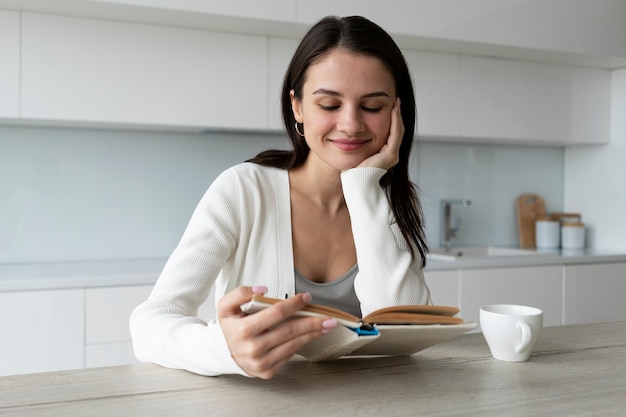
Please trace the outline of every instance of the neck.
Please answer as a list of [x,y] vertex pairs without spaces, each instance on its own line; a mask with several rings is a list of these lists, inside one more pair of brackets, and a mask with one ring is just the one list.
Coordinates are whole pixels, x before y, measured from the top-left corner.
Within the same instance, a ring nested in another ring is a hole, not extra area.
[[292,190],[301,194],[307,199],[320,208],[330,212],[336,212],[346,207],[340,177],[340,172],[333,170],[329,167],[320,167],[310,163],[308,158],[303,165],[289,171],[290,183]]

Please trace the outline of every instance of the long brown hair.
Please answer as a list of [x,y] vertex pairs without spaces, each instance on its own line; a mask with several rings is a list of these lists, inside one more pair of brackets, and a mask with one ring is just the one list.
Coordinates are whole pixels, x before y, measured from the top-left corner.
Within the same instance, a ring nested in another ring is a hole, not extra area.
[[379,26],[367,19],[359,16],[343,17],[328,16],[316,23],[303,38],[295,52],[289,65],[283,83],[281,96],[282,116],[286,131],[293,146],[293,150],[270,150],[262,152],[248,161],[262,165],[286,169],[297,167],[303,164],[309,153],[309,147],[296,131],[295,120],[291,106],[290,91],[294,90],[296,98],[301,100],[308,67],[337,47],[356,53],[379,58],[387,67],[393,76],[397,93],[401,103],[401,114],[405,130],[400,147],[398,164],[392,168],[381,178],[380,183],[385,189],[396,220],[404,239],[408,242],[411,254],[415,259],[417,250],[424,266],[428,249],[425,239],[422,211],[415,185],[410,181],[408,172],[409,158],[415,132],[416,112],[414,92],[409,71],[405,60],[399,48],[388,33]]

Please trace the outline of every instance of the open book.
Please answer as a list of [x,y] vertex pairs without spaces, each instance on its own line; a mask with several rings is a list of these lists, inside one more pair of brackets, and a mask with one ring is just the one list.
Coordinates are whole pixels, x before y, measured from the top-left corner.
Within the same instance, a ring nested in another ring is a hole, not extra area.
[[[457,316],[459,309],[455,307],[424,305],[408,305],[389,307],[375,311],[362,318],[350,314],[334,308],[313,304],[308,304],[294,316],[324,316],[336,318],[340,325],[329,333],[308,344],[297,353],[311,361],[326,361],[349,355],[390,355],[403,356],[410,355],[433,345],[458,336],[476,328],[476,323],[467,323]],[[281,300],[258,295],[254,295],[251,301],[241,306],[243,313],[253,314]]]

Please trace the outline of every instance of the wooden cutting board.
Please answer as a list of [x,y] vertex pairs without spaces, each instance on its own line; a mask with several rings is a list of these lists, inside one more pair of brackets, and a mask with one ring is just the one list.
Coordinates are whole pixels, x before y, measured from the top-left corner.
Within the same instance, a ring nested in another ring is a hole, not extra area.
[[540,196],[531,193],[527,193],[518,197],[515,202],[516,206],[519,240],[520,248],[536,248],[535,225],[537,218],[546,216],[545,202]]

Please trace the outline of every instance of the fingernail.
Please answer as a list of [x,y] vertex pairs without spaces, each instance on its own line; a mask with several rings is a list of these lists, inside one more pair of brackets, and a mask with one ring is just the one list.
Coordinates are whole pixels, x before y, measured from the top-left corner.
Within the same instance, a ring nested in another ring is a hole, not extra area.
[[323,322],[322,323],[322,331],[321,329],[322,334],[326,334],[333,330],[337,325],[337,321],[334,319],[328,319]]
[[252,288],[252,292],[255,294],[263,294],[267,292],[268,290],[269,289],[265,286],[253,286]]
[[311,294],[307,292],[308,293],[304,293],[302,297],[303,301],[307,302],[306,303],[310,302],[312,298]]
[[322,323],[322,327],[327,328],[333,328],[337,326],[337,321],[338,320],[330,318],[332,319],[328,319],[323,322]]

